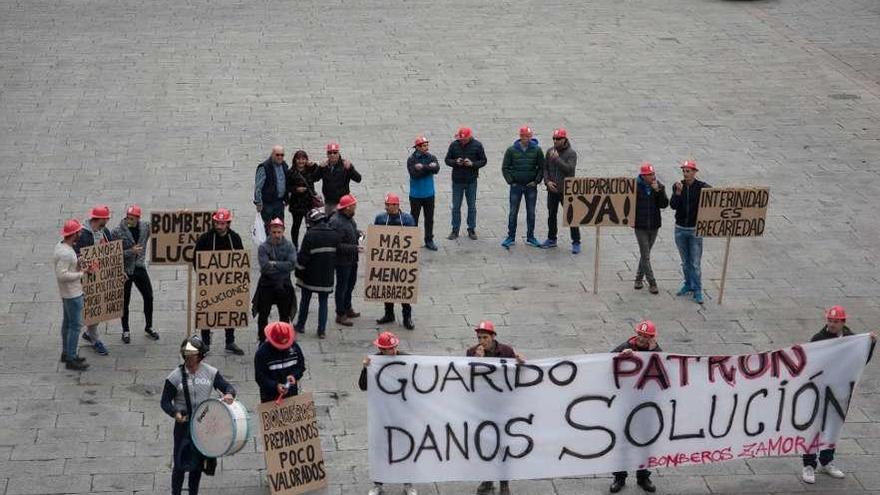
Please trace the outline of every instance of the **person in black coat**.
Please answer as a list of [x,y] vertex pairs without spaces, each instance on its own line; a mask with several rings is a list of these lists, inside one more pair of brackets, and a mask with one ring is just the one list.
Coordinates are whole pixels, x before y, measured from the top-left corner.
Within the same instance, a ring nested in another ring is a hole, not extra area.
[[673,187],[673,194],[670,200],[671,207],[675,212],[675,242],[680,254],[684,281],[676,296],[682,296],[692,292],[695,303],[703,304],[704,300],[702,289],[701,274],[701,262],[703,243],[703,239],[696,236],[696,224],[699,206],[699,200],[702,189],[712,187],[708,184],[695,178],[699,170],[694,160],[686,160],[680,167],[683,174],[683,180],[675,183]]
[[[212,216],[213,229],[206,232],[199,237],[195,245],[193,256],[193,267],[195,268],[199,252],[226,250],[242,250],[243,246],[240,236],[231,229],[232,214],[228,209],[220,208]],[[238,355],[243,355],[244,351],[236,345],[234,328],[225,328],[225,348],[228,352]],[[211,345],[212,333],[210,329],[201,329],[201,339],[207,346]]]
[[291,166],[287,174],[287,198],[288,208],[292,215],[291,240],[295,246],[299,247],[299,233],[303,220],[310,210],[322,202],[314,190],[315,175],[317,171],[317,164],[309,162],[308,154],[303,150],[299,150],[294,153]]
[[[635,335],[613,349],[611,352],[626,355],[636,352],[663,352],[656,340],[657,334],[656,326],[650,320],[644,320],[635,326]],[[651,470],[639,469],[636,473],[638,485],[647,492],[655,492],[656,488],[650,479]],[[618,493],[624,486],[628,473],[625,471],[613,472],[614,480],[610,487],[610,493]]]
[[352,308],[352,296],[357,277],[359,254],[365,249],[358,244],[361,234],[354,219],[358,200],[352,195],[348,194],[340,198],[336,213],[330,218],[330,225],[338,232],[340,239],[337,248],[335,261],[336,267],[336,285],[335,289],[336,323],[345,326],[354,326],[349,318],[356,318],[361,315]]
[[461,222],[461,205],[463,196],[467,203],[467,227],[469,239],[477,240],[475,231],[476,223],[476,199],[479,170],[487,164],[487,160],[483,146],[479,141],[474,138],[471,128],[461,127],[455,135],[455,140],[450,143],[445,158],[446,165],[452,168],[452,197],[451,232],[447,238],[451,240],[458,238]]
[[634,230],[640,253],[640,259],[634,283],[634,289],[639,290],[643,288],[643,278],[647,278],[650,294],[658,294],[659,292],[650,261],[650,254],[661,226],[661,210],[670,205],[664,186],[656,177],[653,165],[645,161],[641,166],[636,182],[637,191]]
[[306,370],[304,355],[300,347],[296,342],[296,334],[287,322],[273,322],[265,328],[266,341],[260,344],[254,356],[255,379],[260,389],[260,399],[263,403],[298,395],[298,384]]
[[336,143],[329,143],[326,147],[327,159],[319,164],[314,176],[315,181],[321,180],[325,206],[325,212],[329,215],[335,211],[341,197],[350,194],[350,181],[360,183],[362,179],[361,175],[349,160],[341,157],[340,152],[340,145]]
[[295,270],[296,284],[301,290],[301,300],[295,330],[300,333],[304,332],[308,316],[308,312],[312,294],[317,293],[319,302],[317,335],[321,339],[325,338],[329,296],[333,289],[337,247],[340,241],[340,235],[328,222],[323,208],[314,208],[307,217],[307,230],[304,236],[299,251]]

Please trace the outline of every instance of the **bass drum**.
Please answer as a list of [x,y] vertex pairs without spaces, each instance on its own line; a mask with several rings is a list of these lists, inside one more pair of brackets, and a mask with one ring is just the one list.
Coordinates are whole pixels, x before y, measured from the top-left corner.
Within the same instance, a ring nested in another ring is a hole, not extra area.
[[190,434],[196,448],[205,456],[215,458],[234,454],[243,448],[249,438],[251,430],[250,417],[247,410],[243,404],[236,400],[232,404],[228,404],[219,399],[214,398],[203,401],[196,409],[190,422]]

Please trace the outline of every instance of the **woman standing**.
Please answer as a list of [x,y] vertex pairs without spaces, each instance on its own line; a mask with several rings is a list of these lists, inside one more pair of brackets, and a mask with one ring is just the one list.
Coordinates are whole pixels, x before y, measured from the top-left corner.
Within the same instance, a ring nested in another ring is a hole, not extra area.
[[293,244],[298,247],[298,239],[300,227],[305,216],[314,207],[318,205],[314,201],[318,199],[313,187],[314,179],[313,175],[317,167],[316,163],[310,163],[307,152],[303,150],[297,150],[293,157],[293,165],[288,172],[286,186],[288,193],[288,208],[292,215],[291,239]]

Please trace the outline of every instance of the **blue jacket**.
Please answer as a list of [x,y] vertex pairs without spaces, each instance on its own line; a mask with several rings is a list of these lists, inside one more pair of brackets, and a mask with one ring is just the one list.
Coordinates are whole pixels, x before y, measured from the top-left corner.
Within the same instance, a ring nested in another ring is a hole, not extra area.
[[[438,174],[440,168],[437,158],[430,153],[423,153],[417,149],[413,153],[408,159],[407,163],[407,167],[410,177],[410,197],[417,198],[429,198],[435,196],[435,189],[433,175]],[[416,169],[416,164],[422,164],[424,168]]]
[[416,223],[413,217],[408,213],[402,211],[397,215],[390,215],[386,212],[378,214],[375,218],[374,225],[385,225],[394,226],[398,225],[403,226],[416,226]]
[[294,342],[291,347],[285,350],[280,350],[276,348],[267,341],[260,344],[254,356],[254,374],[255,380],[259,386],[261,402],[267,402],[275,400],[278,396],[277,385],[288,383],[287,376],[293,376],[296,380],[297,384],[290,387],[285,395],[287,397],[297,395],[299,382],[302,378],[306,369],[304,355],[298,344]]

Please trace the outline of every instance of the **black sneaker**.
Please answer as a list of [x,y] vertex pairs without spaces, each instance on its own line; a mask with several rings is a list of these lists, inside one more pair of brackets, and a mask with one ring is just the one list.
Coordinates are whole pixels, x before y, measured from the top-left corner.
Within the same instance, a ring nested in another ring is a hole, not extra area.
[[70,360],[65,363],[65,368],[69,370],[84,371],[88,369],[89,365],[83,361]]
[[94,344],[94,340],[86,333],[83,333],[81,337],[82,337],[82,339],[92,344]]
[[647,492],[652,493],[656,491],[656,486],[651,482],[650,478],[645,478],[637,481],[638,486],[640,486],[643,490]]
[[228,343],[225,347],[226,351],[236,355],[244,355],[244,351],[238,346],[234,343]]
[[[67,357],[65,353],[61,354],[60,362],[66,362],[68,361]],[[86,358],[77,356],[73,359],[77,362],[84,362]]]
[[488,495],[492,493],[494,489],[493,482],[489,481],[482,481],[478,487],[476,493],[478,495]]
[[377,319],[376,322],[378,324],[384,324],[391,323],[395,321],[395,316],[392,314],[386,314],[381,318]]
[[408,330],[414,330],[415,327],[413,322],[411,318],[404,318],[403,322],[403,326]]
[[319,331],[317,335],[318,335],[318,338],[323,340],[324,339],[326,338],[326,335],[325,331]]
[[454,231],[447,236],[448,241],[449,240],[454,240],[458,238],[459,236],[458,232]]
[[641,290],[644,286],[644,284],[642,280],[640,279],[636,279],[634,282],[634,289],[637,290]]
[[478,238],[478,237],[474,230],[468,230],[468,235],[469,239],[473,240],[477,240]]
[[130,332],[128,331],[123,331],[122,334],[122,340],[125,344],[129,344],[131,339],[130,338]]
[[154,340],[159,340],[160,338],[159,334],[154,329],[150,328],[146,328],[144,332],[148,335],[147,336]]
[[616,493],[622,490],[622,489],[625,485],[625,479],[619,479],[615,478],[611,485],[610,484],[609,491],[612,493]]

